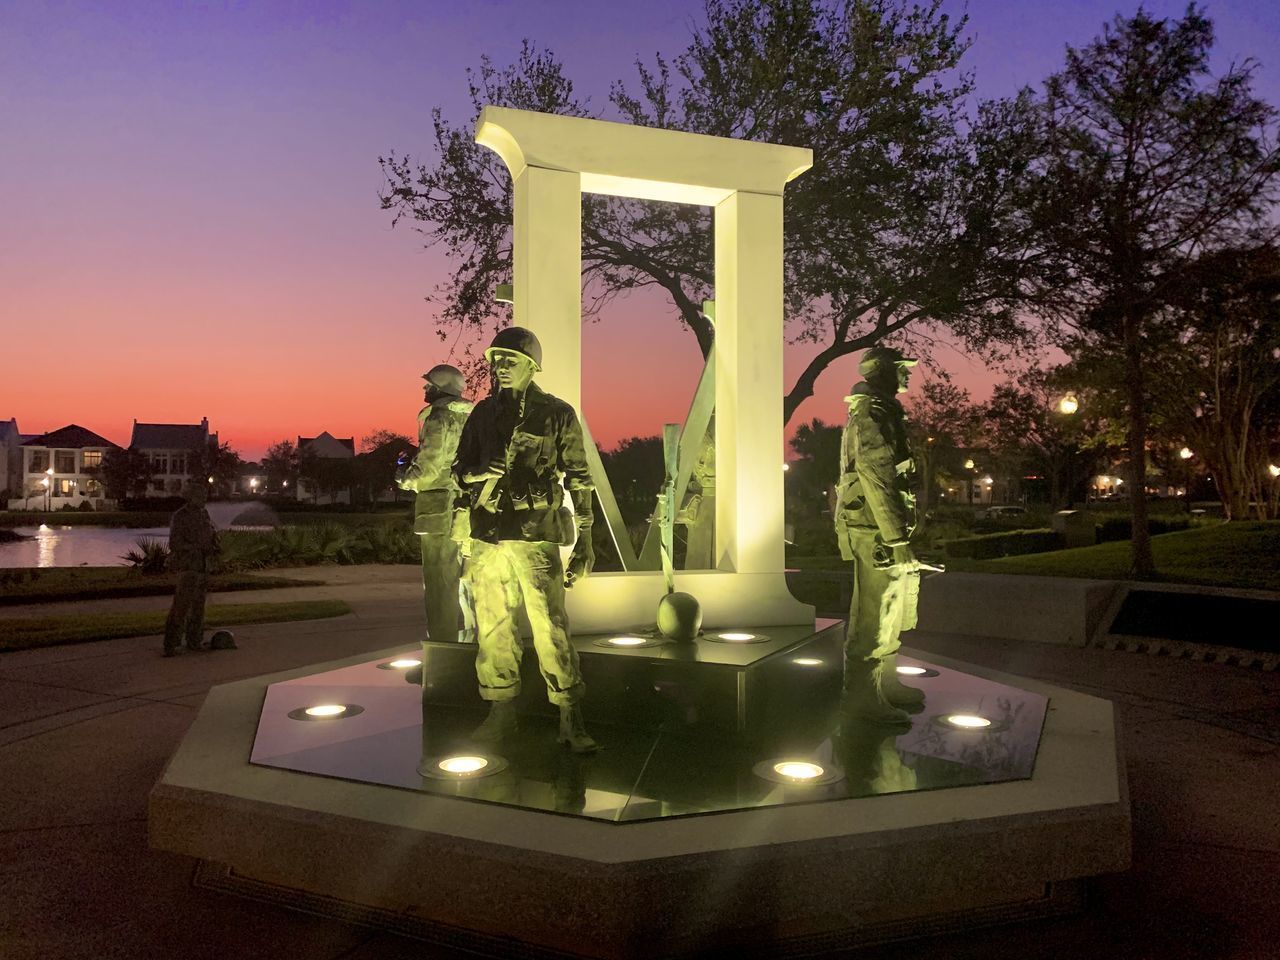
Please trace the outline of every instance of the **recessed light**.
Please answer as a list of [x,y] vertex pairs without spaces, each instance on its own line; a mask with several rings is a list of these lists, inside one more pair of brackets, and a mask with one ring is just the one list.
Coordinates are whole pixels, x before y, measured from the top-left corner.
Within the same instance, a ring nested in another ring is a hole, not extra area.
[[357,704],[321,703],[305,707],[296,708],[288,713],[288,717],[295,720],[312,721],[323,721],[339,719],[347,719],[363,712],[364,708]]
[[792,660],[792,663],[803,666],[821,666],[825,661],[816,658],[800,657]]
[[617,636],[601,638],[594,641],[594,645],[607,648],[618,649],[633,649],[659,646],[665,642],[664,638],[638,635],[617,635]]
[[381,669],[400,670],[406,670],[422,666],[422,661],[416,658],[406,657],[404,658],[398,658],[378,665]]
[[739,632],[727,632],[718,634],[719,639],[729,642],[746,642],[756,639],[754,634]]
[[981,716],[965,714],[953,714],[946,717],[946,722],[954,726],[965,729],[979,729],[991,726],[992,721]]
[[611,638],[607,642],[613,646],[624,647],[643,646],[646,641],[644,638],[632,636],[620,636]]
[[315,718],[326,718],[339,716],[347,712],[347,706],[338,704],[321,704],[305,708],[304,713],[308,716]]
[[821,777],[825,771],[822,766],[812,762],[796,761],[784,761],[773,764],[773,770],[779,775],[790,779],[806,781]]
[[922,676],[928,672],[926,668],[915,666],[904,666],[895,667],[898,674],[912,676]]
[[438,762],[437,767],[446,773],[463,776],[476,773],[488,766],[490,761],[481,756],[468,755],[448,757]]
[[506,769],[508,765],[506,759],[492,754],[470,753],[461,753],[432,757],[424,757],[418,769],[419,774],[425,778],[440,781],[463,781],[477,779],[494,775]]
[[760,778],[788,786],[807,787],[830,784],[841,780],[845,774],[838,767],[811,759],[776,758],[759,762],[753,766],[753,773]]

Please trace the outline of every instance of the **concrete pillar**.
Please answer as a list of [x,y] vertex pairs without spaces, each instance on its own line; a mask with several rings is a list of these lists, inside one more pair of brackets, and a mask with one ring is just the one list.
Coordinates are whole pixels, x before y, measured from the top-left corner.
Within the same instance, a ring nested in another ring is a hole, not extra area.
[[534,331],[544,349],[544,370],[535,380],[544,390],[581,409],[581,175],[577,172],[526,166],[514,180],[513,217],[513,250],[514,324]]
[[784,495],[781,462],[783,375],[783,197],[736,191],[715,207],[716,340],[717,568],[742,573],[782,572],[784,565]]

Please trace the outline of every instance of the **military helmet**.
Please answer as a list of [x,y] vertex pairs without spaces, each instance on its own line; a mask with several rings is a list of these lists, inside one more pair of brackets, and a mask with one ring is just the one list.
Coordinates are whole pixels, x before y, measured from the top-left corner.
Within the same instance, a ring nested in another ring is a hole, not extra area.
[[460,370],[450,364],[438,364],[422,375],[424,379],[441,393],[455,397],[462,397],[465,390],[465,378]]
[[864,377],[872,376],[877,370],[893,365],[914,366],[920,361],[913,358],[908,358],[898,348],[883,346],[874,346],[864,352],[859,362],[859,373]]
[[525,328],[512,326],[499,331],[485,352],[485,359],[492,362],[494,352],[510,352],[525,356],[533,362],[537,371],[542,370],[542,348],[536,336]]

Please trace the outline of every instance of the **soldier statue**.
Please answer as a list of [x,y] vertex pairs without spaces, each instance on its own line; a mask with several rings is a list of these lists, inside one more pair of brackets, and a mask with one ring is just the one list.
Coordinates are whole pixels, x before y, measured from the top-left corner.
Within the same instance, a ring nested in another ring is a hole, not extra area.
[[198,650],[202,648],[206,594],[209,569],[220,548],[219,538],[205,506],[207,499],[207,484],[192,480],[184,485],[185,504],[172,515],[170,525],[168,566],[177,574],[175,596],[165,624],[164,641],[164,656],[173,656],[181,651],[184,641],[187,650]]
[[[577,652],[571,643],[564,590],[589,573],[595,560],[591,543],[593,485],[587,464],[581,427],[574,409],[531,382],[542,365],[542,348],[533,332],[513,326],[498,332],[485,354],[495,379],[494,393],[477,403],[463,430],[453,471],[462,491],[460,503],[468,514],[471,555],[467,572],[475,600],[478,635],[477,675],[481,697],[491,703],[489,715],[474,736],[481,740],[499,740],[516,730],[515,698],[519,695],[522,647],[516,617],[517,609],[523,602],[548,697],[560,710],[559,740],[576,752],[592,752],[598,746],[585,730],[579,705],[584,692]],[[574,546],[567,572],[562,567],[560,545]],[[566,485],[573,511],[563,503]]]
[[895,395],[907,391],[911,369],[919,362],[890,347],[874,347],[864,352],[858,369],[863,378],[846,398],[848,416],[841,442],[841,466],[834,517],[842,557],[854,564],[854,588],[848,619],[845,653],[846,688],[861,692],[855,702],[860,715],[867,720],[894,726],[911,722],[908,712],[922,709],[924,694],[901,683],[895,670],[901,631],[915,626],[920,567],[909,544],[916,522],[913,490],[914,468],[907,436],[905,412]]
[[436,641],[455,641],[460,639],[460,618],[464,615],[459,593],[462,558],[459,544],[451,535],[454,505],[458,491],[452,468],[461,434],[472,404],[464,398],[465,380],[460,370],[448,364],[439,364],[424,374],[424,405],[418,416],[418,451],[413,460],[397,472],[396,483],[402,489],[415,492],[414,530],[420,543],[425,609],[429,638]]

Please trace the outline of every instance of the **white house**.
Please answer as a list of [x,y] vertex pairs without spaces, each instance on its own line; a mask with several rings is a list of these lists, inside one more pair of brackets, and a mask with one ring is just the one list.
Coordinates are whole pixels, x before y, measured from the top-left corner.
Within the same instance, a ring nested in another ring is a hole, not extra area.
[[[328,466],[336,466],[345,461],[348,468],[355,455],[354,438],[336,438],[326,431],[315,437],[298,437],[297,450],[304,463],[308,458],[318,461],[329,461]],[[308,501],[315,504],[351,503],[351,493],[349,482],[342,484],[322,484],[314,477],[299,477],[295,497],[301,501]],[[322,463],[318,473],[322,476],[329,472]]]
[[16,496],[22,492],[23,472],[23,453],[21,448],[24,441],[32,439],[32,435],[22,435],[15,417],[8,420],[0,420],[0,491],[9,491],[11,496]]
[[114,502],[106,500],[104,487],[98,475],[105,455],[110,450],[119,449],[116,444],[79,425],[72,424],[51,432],[30,438],[22,444],[23,477],[20,489],[23,497],[9,500],[10,509],[56,510],[64,506],[79,507],[87,501],[95,509],[114,507]]

